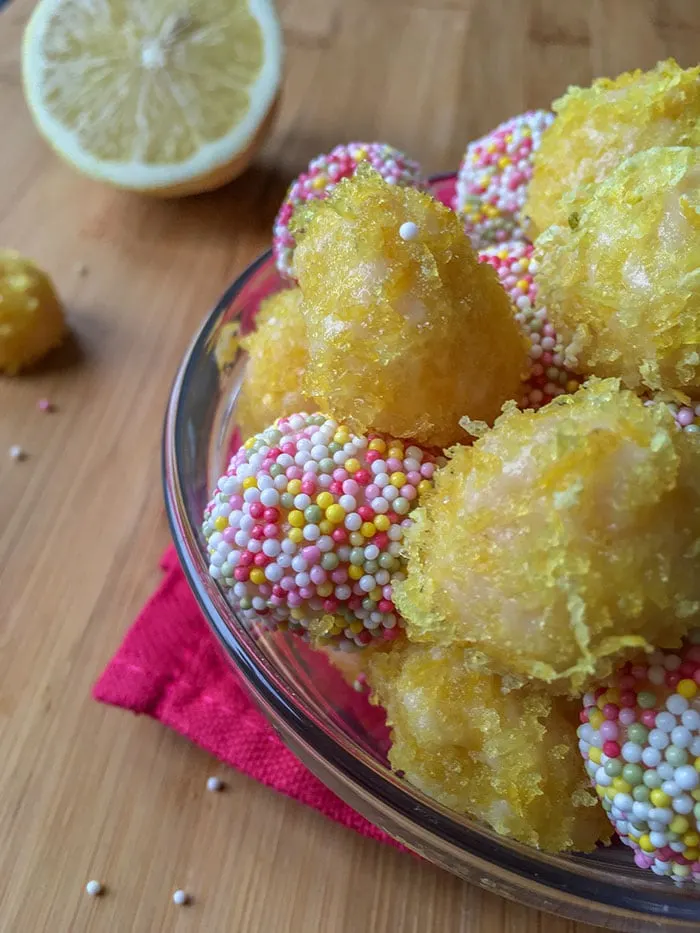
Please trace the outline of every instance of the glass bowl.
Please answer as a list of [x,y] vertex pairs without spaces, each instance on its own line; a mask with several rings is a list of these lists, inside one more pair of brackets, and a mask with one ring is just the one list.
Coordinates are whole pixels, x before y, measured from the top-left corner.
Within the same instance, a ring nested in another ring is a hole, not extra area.
[[[242,351],[223,375],[218,372],[213,350],[218,332],[225,323],[238,320],[243,332],[250,329],[261,299],[282,287],[270,251],[260,257],[231,285],[195,335],[175,379],[166,414],[163,444],[163,478],[167,513],[179,558],[194,595],[225,653],[244,680],[254,700],[286,744],[310,770],[347,803],[415,852],[453,873],[494,892],[539,909],[613,929],[626,931],[693,930],[700,928],[700,890],[692,884],[681,887],[634,866],[630,849],[614,846],[589,855],[550,855],[501,837],[484,826],[439,805],[391,771],[387,758],[389,738],[381,711],[369,705],[367,697],[354,690],[321,652],[315,652],[294,635],[254,632],[237,618],[208,574],[199,526],[209,492],[227,466],[235,436],[235,409],[247,362]],[[455,176],[439,176],[431,181],[431,191],[450,204]]]

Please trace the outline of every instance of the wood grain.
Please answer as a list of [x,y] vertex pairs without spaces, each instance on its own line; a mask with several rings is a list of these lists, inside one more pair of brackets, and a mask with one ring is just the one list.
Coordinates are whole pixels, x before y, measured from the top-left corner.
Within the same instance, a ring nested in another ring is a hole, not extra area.
[[[694,64],[700,33],[700,9],[694,0],[596,0],[583,4],[544,0],[291,0],[280,3],[288,47],[285,93],[278,123],[255,168],[222,192],[168,205],[116,193],[74,176],[37,139],[22,101],[18,68],[20,40],[31,2],[14,0],[0,14],[0,242],[31,254],[52,273],[69,310],[76,339],[39,374],[0,383],[0,932],[5,933],[155,933],[167,931],[332,933],[455,931],[459,933],[590,933],[590,926],[550,918],[498,899],[419,861],[361,838],[231,772],[224,774],[229,790],[219,796],[205,792],[206,777],[224,770],[201,751],[152,722],[99,706],[88,698],[91,685],[158,579],[157,560],[168,539],[159,483],[159,445],[162,416],[171,379],[192,332],[223,288],[269,240],[271,220],[289,180],[314,154],[348,138],[384,138],[416,155],[430,172],[455,168],[467,140],[526,107],[545,106],[568,85],[674,54],[683,65]],[[194,893],[195,903],[187,909],[173,907],[169,897],[178,885]],[[105,881],[107,896],[93,901],[82,892],[91,876]],[[14,443],[27,449],[29,460],[16,464],[3,453]],[[58,406],[53,415],[38,413],[35,402],[46,395]]]

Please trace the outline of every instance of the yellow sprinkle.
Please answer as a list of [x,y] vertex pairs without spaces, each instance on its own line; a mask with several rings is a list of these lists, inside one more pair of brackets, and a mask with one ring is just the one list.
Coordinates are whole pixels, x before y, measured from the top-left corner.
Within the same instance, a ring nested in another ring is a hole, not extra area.
[[254,568],[250,574],[250,579],[254,584],[259,585],[265,582],[265,576],[264,571],[260,568]]
[[317,594],[324,598],[331,595],[333,593],[334,587],[332,582],[327,581],[317,586]]
[[689,821],[684,817],[680,815],[675,815],[669,826],[670,831],[681,835],[687,832],[690,827]]
[[319,493],[316,499],[316,503],[319,507],[325,511],[329,506],[333,504],[334,498],[332,494],[326,491]]
[[682,679],[676,687],[676,692],[687,699],[691,699],[695,697],[698,691],[698,687],[694,680],[690,679]]
[[691,795],[695,801],[696,801],[700,802],[700,788],[697,788],[691,791]]
[[376,438],[369,442],[369,449],[383,454],[386,450],[386,444],[384,440],[380,438]]
[[606,796],[606,794],[607,788],[606,788],[601,785],[597,784],[595,788],[597,795],[602,798]]
[[331,522],[337,525],[343,522],[346,515],[345,509],[338,504],[333,504],[328,507],[325,512],[326,518]]
[[502,156],[498,161],[498,166],[502,169],[511,164],[511,159],[507,156]]
[[419,495],[424,495],[432,488],[432,484],[426,479],[420,481],[417,487],[417,491]]
[[348,473],[354,473],[360,470],[360,465],[359,461],[355,458],[350,458],[345,462],[344,467]]
[[486,148],[487,153],[492,154],[496,151],[496,147],[494,143],[490,143]]
[[256,488],[257,486],[257,478],[253,476],[248,476],[243,481],[243,489]]
[[694,766],[696,770],[700,772],[700,757],[697,757],[694,762]]
[[601,711],[596,709],[591,712],[589,717],[589,721],[592,726],[594,730],[598,730],[604,720],[603,715]]
[[526,126],[522,128],[521,132],[523,137],[530,137],[531,135],[531,129]]
[[325,175],[320,174],[314,178],[311,183],[312,188],[318,190],[322,189],[326,186],[327,180]]
[[248,450],[252,448],[255,442],[255,436],[249,438],[245,441],[243,446],[245,450]]
[[349,435],[346,430],[339,429],[334,436],[334,442],[342,446],[349,442]]
[[293,543],[300,544],[303,540],[303,533],[301,529],[302,528],[292,527],[288,533],[288,537]]
[[567,393],[573,393],[577,391],[580,384],[574,380],[570,380],[567,382],[566,389]]
[[377,514],[374,519],[374,524],[378,531],[382,532],[386,532],[391,526],[391,522],[385,514]]
[[596,764],[600,764],[601,758],[601,749],[594,746],[591,746],[589,750],[589,758]]
[[606,703],[610,703],[617,704],[620,702],[620,692],[618,688],[614,687],[608,690],[605,695],[606,697]]
[[319,529],[323,535],[329,535],[333,533],[334,527],[332,523],[325,519],[323,519],[319,524]]
[[671,797],[659,788],[651,790],[650,799],[655,807],[664,808],[670,806],[671,802]]
[[399,489],[406,484],[407,481],[405,473],[398,471],[391,474],[390,478],[390,482],[392,486]]
[[696,845],[687,849],[681,854],[690,861],[697,861],[700,856],[700,849],[698,849]]
[[353,633],[356,634],[362,631],[364,626],[362,622],[358,620],[358,621],[351,622],[349,626],[348,626]]
[[522,279],[516,283],[516,287],[525,292],[529,291],[529,284],[526,280]]
[[618,792],[611,786],[610,786],[606,788],[606,795],[608,799],[612,801]]
[[371,522],[364,522],[361,527],[360,531],[361,535],[365,538],[371,538],[376,532],[376,526]]
[[631,785],[622,778],[620,777],[614,778],[612,786],[616,789],[617,792],[629,794],[631,790]]
[[700,843],[700,835],[696,832],[687,832],[683,837],[683,841],[685,845],[692,848],[696,848]]
[[289,480],[287,491],[294,496],[298,495],[301,491],[301,480],[297,479]]
[[305,524],[305,518],[303,512],[295,509],[290,512],[288,516],[288,520],[290,524],[295,528],[302,528]]
[[510,133],[505,136],[505,142],[508,143],[512,142],[513,138],[513,137],[512,133]]
[[648,834],[643,834],[639,840],[639,844],[641,849],[646,852],[650,852],[654,851],[655,847],[652,843]]
[[216,518],[214,522],[214,526],[218,532],[223,532],[228,525],[228,520],[221,516]]
[[350,578],[354,580],[358,580],[364,575],[364,571],[362,566],[352,565],[348,568],[348,574]]
[[360,532],[351,532],[349,539],[350,545],[354,547],[359,547],[365,545],[365,540]]
[[377,587],[369,593],[370,598],[376,602],[379,602],[383,596],[381,587]]
[[294,608],[290,610],[290,616],[296,620],[300,620],[303,616],[303,611],[299,608]]
[[394,446],[389,449],[387,453],[387,458],[403,459],[405,452],[403,446]]

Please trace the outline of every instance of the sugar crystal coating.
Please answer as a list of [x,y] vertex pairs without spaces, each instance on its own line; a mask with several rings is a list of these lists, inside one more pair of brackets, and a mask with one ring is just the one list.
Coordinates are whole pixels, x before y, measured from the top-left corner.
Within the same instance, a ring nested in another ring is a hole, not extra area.
[[236,414],[242,437],[247,438],[262,431],[278,417],[305,410],[311,406],[301,387],[308,356],[306,333],[301,307],[301,294],[298,288],[279,291],[262,302],[255,319],[256,330],[240,340],[240,344],[248,355],[245,377],[237,403]]
[[60,344],[67,332],[62,308],[49,277],[31,261],[10,250],[0,250],[0,371],[12,375],[31,365]]
[[591,782],[622,842],[632,848],[637,866],[678,881],[700,881],[700,630],[694,629],[680,650],[655,652],[626,663],[609,683],[584,695],[578,731],[579,745]]
[[394,639],[402,626],[392,601],[392,586],[403,577],[405,562],[401,553],[404,534],[411,521],[409,516],[431,484],[435,459],[417,446],[375,434],[355,436],[346,425],[321,414],[298,413],[278,420],[274,425],[248,439],[231,460],[226,474],[220,478],[205,510],[203,526],[211,577],[220,584],[231,606],[252,623],[261,618],[270,628],[282,628],[309,638],[317,645],[352,649]]
[[502,834],[553,852],[569,849],[588,851],[611,834],[604,815],[590,789],[577,753],[575,732],[577,712],[575,704],[563,698],[554,698],[531,686],[509,690],[501,677],[468,667],[463,648],[396,643],[390,652],[370,658],[368,676],[377,702],[385,706],[392,731],[392,747],[388,755],[394,769],[403,771],[408,781],[449,808],[483,820]]
[[639,70],[619,75],[616,79],[598,78],[589,88],[572,87],[552,105],[557,117],[544,134],[534,161],[534,169],[523,214],[530,218],[532,239],[552,224],[564,224],[576,204],[576,191],[583,185],[602,182],[622,160],[637,152],[656,146],[700,145],[700,67],[682,70],[672,58],[646,72]]
[[539,147],[543,133],[552,122],[553,116],[549,111],[530,111],[502,123],[492,132],[468,145],[458,172],[454,208],[464,223],[465,230],[475,248],[482,249],[489,245],[526,238],[521,216],[532,171],[533,156]]
[[[391,187],[372,171],[359,171],[353,179],[341,182],[328,199],[318,203],[305,215],[296,253],[295,267],[302,291],[310,354],[304,385],[319,406],[363,431],[368,428],[441,448],[467,436],[458,424],[463,415],[491,423],[506,400],[519,396],[521,375],[526,369],[525,342],[513,317],[510,304],[492,269],[479,261],[454,212],[416,189]],[[418,227],[419,235],[407,241],[400,236],[400,227],[409,220]]]
[[408,574],[406,582],[397,584],[393,595],[412,639],[431,643],[468,645],[494,669],[547,682],[557,691],[577,693],[593,678],[604,676],[633,649],[677,646],[688,628],[700,618],[700,444],[697,437],[679,430],[665,404],[647,405],[613,380],[593,380],[574,394],[559,397],[538,412],[509,410],[471,447],[456,447],[447,466],[435,473],[435,487],[416,514],[407,538]]
[[329,153],[315,157],[304,172],[292,183],[280,208],[273,227],[273,251],[278,270],[284,278],[294,279],[293,264],[295,239],[290,226],[295,210],[309,201],[325,199],[341,179],[350,177],[356,172],[359,165],[367,163],[374,169],[390,184],[423,187],[424,181],[419,164],[407,157],[404,153],[385,143],[371,143],[354,142],[337,146]]
[[604,183],[591,189],[572,224],[551,227],[537,240],[535,257],[539,265],[536,281],[552,322],[567,343],[566,360],[574,368],[602,376],[619,376],[629,388],[680,389],[694,396],[700,393],[700,148],[673,147],[649,149],[621,162]]

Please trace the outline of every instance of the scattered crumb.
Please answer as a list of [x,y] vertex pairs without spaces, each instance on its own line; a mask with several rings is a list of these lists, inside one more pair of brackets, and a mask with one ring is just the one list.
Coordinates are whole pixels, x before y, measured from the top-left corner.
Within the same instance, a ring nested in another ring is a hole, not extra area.
[[81,277],[85,277],[88,273],[89,270],[87,264],[81,261],[76,263],[74,268],[77,275]]
[[48,413],[54,411],[54,407],[52,403],[49,399],[43,398],[37,402],[37,406],[40,411]]
[[210,776],[207,780],[207,790],[214,792],[218,792],[222,790],[224,785],[220,778],[216,776]]
[[94,879],[87,882],[85,889],[86,893],[91,896],[94,897],[101,895],[104,891],[103,884],[99,881]]
[[10,458],[16,461],[21,461],[26,459],[27,455],[25,451],[18,445],[14,445],[9,448],[9,454]]
[[185,891],[181,889],[177,889],[173,894],[172,899],[175,904],[180,906],[188,904],[190,901],[190,897]]

